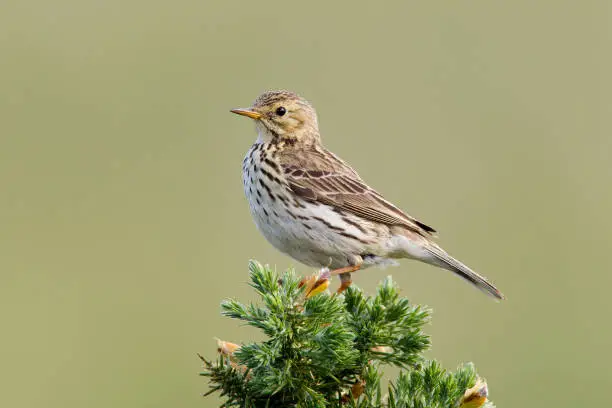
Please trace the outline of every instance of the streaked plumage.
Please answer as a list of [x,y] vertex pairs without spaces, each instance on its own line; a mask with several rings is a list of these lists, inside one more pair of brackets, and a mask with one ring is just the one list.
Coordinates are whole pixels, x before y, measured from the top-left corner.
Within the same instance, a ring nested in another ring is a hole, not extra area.
[[400,258],[412,258],[453,271],[490,295],[500,299],[504,296],[485,279],[449,255],[433,241],[435,230],[403,212],[366,184],[350,166],[322,146],[315,111],[309,103],[292,92],[275,91],[261,94],[250,109],[238,109],[231,111],[255,119],[258,139],[248,152],[243,162],[243,183],[253,217],[258,228],[270,243],[278,249],[304,264],[319,268],[327,267],[342,273],[343,288],[350,284],[350,271],[369,266],[391,263]]

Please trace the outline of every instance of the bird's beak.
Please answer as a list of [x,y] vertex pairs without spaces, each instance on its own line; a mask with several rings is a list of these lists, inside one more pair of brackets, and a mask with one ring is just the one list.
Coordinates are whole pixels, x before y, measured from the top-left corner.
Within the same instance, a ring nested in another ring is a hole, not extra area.
[[232,109],[231,112],[239,115],[246,116],[253,119],[259,119],[263,116],[261,114],[250,109]]

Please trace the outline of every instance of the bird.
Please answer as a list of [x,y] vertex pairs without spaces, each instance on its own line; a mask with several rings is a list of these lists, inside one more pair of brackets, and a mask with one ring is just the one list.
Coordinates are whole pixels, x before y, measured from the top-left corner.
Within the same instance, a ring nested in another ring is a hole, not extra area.
[[339,275],[340,281],[339,294],[351,285],[353,272],[373,266],[396,264],[398,259],[406,258],[416,260],[451,271],[494,298],[504,300],[504,295],[488,280],[451,256],[436,243],[436,230],[399,209],[366,183],[349,164],[323,146],[316,111],[306,99],[289,90],[266,91],[258,97],[250,108],[230,109],[232,113],[253,119],[258,138],[248,151],[242,163],[242,179],[251,214],[259,231],[277,249],[305,265],[329,271],[331,275]]

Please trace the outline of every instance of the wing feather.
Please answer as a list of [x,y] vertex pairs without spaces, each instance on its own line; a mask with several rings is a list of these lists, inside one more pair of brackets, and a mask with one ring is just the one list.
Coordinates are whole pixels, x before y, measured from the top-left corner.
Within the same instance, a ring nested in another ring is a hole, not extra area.
[[[304,199],[329,205],[361,217],[367,220],[392,226],[401,226],[416,232],[425,237],[430,237],[435,230],[405,213],[385,199],[378,193],[365,184],[354,170],[336,156],[329,152],[317,150],[306,150],[293,157],[285,157],[281,164],[289,188],[296,194]],[[283,166],[283,162],[291,164]]]

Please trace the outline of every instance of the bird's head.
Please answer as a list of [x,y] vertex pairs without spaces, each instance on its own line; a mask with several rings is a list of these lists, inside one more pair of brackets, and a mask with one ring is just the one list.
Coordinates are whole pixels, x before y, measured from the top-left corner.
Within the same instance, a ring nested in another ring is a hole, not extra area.
[[289,141],[301,143],[318,143],[320,138],[316,113],[313,107],[304,99],[293,92],[285,91],[270,91],[262,94],[257,98],[251,108],[243,109],[232,109],[231,112],[254,119],[259,136],[264,142],[272,142]]

